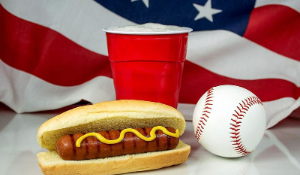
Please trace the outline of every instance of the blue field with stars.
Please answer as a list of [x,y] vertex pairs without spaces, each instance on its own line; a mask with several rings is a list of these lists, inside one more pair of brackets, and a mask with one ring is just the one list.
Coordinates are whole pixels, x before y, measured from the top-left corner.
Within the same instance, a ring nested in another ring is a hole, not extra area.
[[135,23],[140,24],[151,22],[171,25],[175,25],[189,27],[194,29],[194,31],[215,30],[227,30],[235,33],[241,36],[244,34],[247,27],[251,11],[253,10],[255,4],[255,0],[178,0],[109,0],[95,0],[100,4],[111,11]]

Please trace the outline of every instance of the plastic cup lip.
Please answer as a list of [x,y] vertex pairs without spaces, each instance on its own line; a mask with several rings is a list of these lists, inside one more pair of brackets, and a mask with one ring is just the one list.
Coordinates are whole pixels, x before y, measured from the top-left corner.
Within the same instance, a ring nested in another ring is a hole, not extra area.
[[111,29],[119,28],[117,27],[110,27],[102,29],[104,32],[109,33],[116,34],[120,34],[137,35],[159,35],[176,34],[189,33],[193,31],[193,29],[191,28],[186,27],[182,27],[183,29],[184,30],[174,31],[168,31],[152,32],[142,32],[126,31],[115,31]]

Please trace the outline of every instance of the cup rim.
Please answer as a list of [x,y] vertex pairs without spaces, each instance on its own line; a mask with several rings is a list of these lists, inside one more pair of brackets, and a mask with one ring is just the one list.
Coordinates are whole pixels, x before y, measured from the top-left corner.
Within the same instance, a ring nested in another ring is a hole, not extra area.
[[126,31],[117,31],[111,30],[116,28],[118,27],[110,27],[102,29],[103,31],[107,33],[120,34],[137,35],[161,35],[172,34],[176,34],[189,33],[193,31],[193,29],[188,27],[183,27],[182,26],[183,30],[175,31],[157,32],[142,32]]

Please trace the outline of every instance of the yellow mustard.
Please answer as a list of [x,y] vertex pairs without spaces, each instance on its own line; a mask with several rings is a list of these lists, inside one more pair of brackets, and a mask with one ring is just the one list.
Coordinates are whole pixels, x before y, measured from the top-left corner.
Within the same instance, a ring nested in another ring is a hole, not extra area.
[[118,139],[113,140],[109,140],[105,138],[100,134],[95,132],[89,133],[86,134],[80,137],[76,142],[76,147],[80,147],[81,145],[81,143],[85,138],[93,136],[97,138],[100,141],[107,144],[115,144],[121,142],[124,138],[124,137],[127,132],[131,132],[133,133],[140,138],[145,141],[151,141],[155,139],[156,137],[155,131],[159,130],[163,131],[163,133],[169,136],[175,137],[178,138],[179,136],[179,131],[180,130],[176,129],[176,133],[169,132],[165,127],[159,126],[155,126],[157,127],[153,127],[150,133],[150,137],[146,137],[136,130],[137,129],[128,128],[121,131],[120,136]]

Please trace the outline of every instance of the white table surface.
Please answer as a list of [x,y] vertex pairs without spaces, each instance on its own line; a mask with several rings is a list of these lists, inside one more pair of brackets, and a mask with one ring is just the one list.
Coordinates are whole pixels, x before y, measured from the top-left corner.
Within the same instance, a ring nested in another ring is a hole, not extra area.
[[[190,145],[192,149],[188,160],[183,164],[162,169],[144,172],[132,173],[136,175],[139,174],[147,175],[154,174],[191,175],[195,174],[208,175],[236,175],[300,175],[300,119],[287,118],[274,127],[266,131],[262,141],[261,141],[256,150],[246,157],[231,159],[222,158],[214,155],[205,150],[195,139],[193,133],[192,123],[187,120],[187,127],[185,132],[181,138],[181,140]],[[36,140],[37,131],[40,125],[48,119],[58,114],[58,112],[50,112],[23,114],[17,114],[0,104],[0,175],[42,175],[37,162],[36,153],[46,150],[40,147]]]

